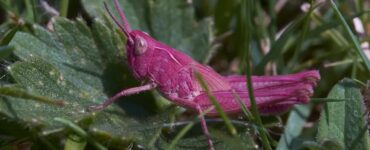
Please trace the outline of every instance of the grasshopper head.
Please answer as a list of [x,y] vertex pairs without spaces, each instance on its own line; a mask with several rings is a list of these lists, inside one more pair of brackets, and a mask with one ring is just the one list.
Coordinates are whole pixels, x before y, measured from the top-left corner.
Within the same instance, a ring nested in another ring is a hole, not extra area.
[[140,78],[144,78],[147,74],[147,67],[150,62],[149,63],[150,54],[147,53],[151,49],[151,45],[153,45],[153,38],[151,37],[146,33],[142,31],[138,30],[132,30],[132,29],[118,1],[119,0],[114,0],[115,6],[123,23],[122,23],[117,19],[115,17],[108,8],[106,3],[104,3],[104,5],[109,14],[117,25],[118,25],[127,38],[127,48],[126,46],[129,64],[134,72],[134,76],[140,79]]

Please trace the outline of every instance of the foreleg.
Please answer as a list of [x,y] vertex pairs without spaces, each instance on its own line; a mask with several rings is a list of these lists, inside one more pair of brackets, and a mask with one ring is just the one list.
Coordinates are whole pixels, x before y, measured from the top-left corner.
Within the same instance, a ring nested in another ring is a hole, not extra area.
[[105,108],[111,104],[119,98],[125,96],[127,96],[135,94],[146,91],[151,90],[157,87],[158,86],[154,83],[150,83],[142,86],[125,89],[118,93],[112,97],[104,101],[102,104],[89,106],[89,110],[101,110]]

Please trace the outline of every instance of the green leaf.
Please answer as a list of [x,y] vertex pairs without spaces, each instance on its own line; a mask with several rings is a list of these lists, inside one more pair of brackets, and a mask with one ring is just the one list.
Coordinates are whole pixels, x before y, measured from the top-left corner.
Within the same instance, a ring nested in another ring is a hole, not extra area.
[[67,141],[66,142],[65,146],[65,150],[84,150],[86,145],[86,141],[83,140],[79,137],[75,135],[70,135]]
[[[88,106],[94,103],[100,103],[108,97],[106,93],[115,93],[122,88],[122,86],[128,87],[133,84],[133,80],[126,66],[121,64],[122,58],[116,45],[122,47],[124,44],[120,36],[99,21],[94,22],[91,31],[84,22],[79,21],[73,22],[59,17],[54,25],[55,31],[51,32],[37,25],[34,26],[34,35],[22,32],[18,32],[10,43],[14,48],[14,54],[21,60],[9,66],[8,71],[20,88],[24,88],[31,96],[24,94],[20,96],[16,94],[11,97],[3,97],[0,102],[0,112],[5,114],[11,118],[17,118],[24,121],[42,124],[44,127],[42,133],[51,133],[56,130],[65,129],[61,123],[52,120],[57,117],[78,122],[92,117],[94,122],[90,123],[91,133],[98,136],[101,140],[108,140],[115,136],[126,137],[135,137],[138,143],[145,143],[146,139],[151,138],[150,134],[155,132],[158,127],[154,127],[147,129],[146,121],[151,120],[149,116],[142,120],[133,118],[140,115],[153,114],[151,110],[155,109],[155,104],[149,101],[154,98],[147,94],[142,94],[136,97],[130,97],[126,98],[126,104],[123,109],[118,107],[118,105],[113,105],[101,112],[90,113],[85,110]],[[43,98],[63,100],[65,107],[55,106],[22,99],[23,98],[36,98],[31,95],[39,95]],[[150,108],[140,103],[141,100],[129,101],[137,98],[142,99],[150,105]],[[129,145],[125,140],[121,139],[118,143]],[[96,133],[107,133],[108,137],[102,136]],[[14,90],[10,89],[12,93],[23,90],[18,89]],[[161,121],[160,117],[156,116],[157,123]]]
[[64,104],[64,102],[59,100],[54,100],[47,97],[40,96],[31,94],[26,91],[25,91],[14,86],[4,86],[0,87],[0,95],[7,96],[16,97],[20,98],[33,100],[44,103],[58,105],[63,106]]
[[[36,119],[41,121],[45,121],[45,123],[52,123],[51,120],[56,116],[60,116],[60,115],[68,117],[72,119],[77,119],[79,115],[78,114],[82,115],[84,109],[82,104],[88,105],[87,97],[88,93],[84,94],[82,90],[74,87],[72,83],[64,78],[64,76],[51,65],[40,59],[35,58],[29,61],[16,63],[9,67],[9,71],[13,77],[19,84],[33,93],[37,93],[41,95],[55,99],[60,99],[64,101],[66,107],[60,107],[37,103],[30,101],[8,101],[12,104],[8,107],[5,105],[1,105],[4,107],[9,109],[11,108],[16,110],[17,116],[25,120],[31,120]],[[86,99],[80,103],[77,103],[79,99]],[[56,124],[50,124],[51,127],[56,127]],[[81,97],[77,96],[79,92],[81,95]],[[76,94],[72,93],[76,92]]]
[[322,113],[320,118],[318,134],[318,140],[320,141],[331,140],[335,140],[342,144],[341,145],[347,149],[362,149],[364,150],[369,149],[368,141],[368,137],[367,124],[364,118],[364,107],[363,98],[361,94],[359,89],[353,81],[349,79],[343,79],[341,82],[334,86],[328,96],[329,99],[346,99],[346,101],[340,102],[330,103],[326,103],[326,108]]
[[296,149],[300,149],[317,150],[344,150],[344,149],[341,144],[336,141],[331,140],[327,140],[325,141],[321,141],[320,143],[312,141],[304,141],[301,145],[300,143],[299,148],[294,148]]
[[[199,61],[205,58],[210,48],[210,37],[209,21],[203,21],[197,22],[194,17],[194,10],[192,6],[184,1],[172,0],[162,0],[154,2],[139,0],[129,0],[125,1],[121,0],[121,4],[129,21],[133,29],[136,29],[144,31],[148,33],[156,39],[190,55],[193,58]],[[106,17],[106,12],[103,6],[103,0],[83,0],[82,4],[92,17],[103,18],[111,22],[112,19]],[[114,9],[113,1],[107,1],[108,5],[113,9]]]
[[308,118],[311,111],[311,107],[310,106],[300,105],[301,106],[296,106],[290,114],[285,127],[284,133],[280,138],[278,145],[276,149],[279,150],[285,150],[292,149],[292,147],[299,136],[304,127],[304,125],[306,122],[307,118]]

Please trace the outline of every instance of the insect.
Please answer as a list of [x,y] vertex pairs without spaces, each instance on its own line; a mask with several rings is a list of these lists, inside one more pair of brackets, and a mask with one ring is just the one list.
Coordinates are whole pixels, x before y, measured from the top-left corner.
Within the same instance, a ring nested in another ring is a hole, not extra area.
[[[127,36],[127,43],[126,47],[127,51],[128,63],[136,79],[147,81],[147,83],[141,86],[125,89],[120,92],[99,105],[94,105],[89,108],[93,110],[101,110],[108,106],[120,97],[131,95],[150,90],[156,89],[165,97],[177,105],[181,106],[194,111],[199,114],[203,114],[204,111],[212,107],[212,103],[196,77],[195,72],[199,73],[207,83],[210,90],[217,99],[226,113],[231,114],[237,114],[243,111],[233,93],[236,93],[244,101],[247,107],[251,106],[247,89],[245,76],[240,75],[226,76],[222,76],[209,67],[201,64],[185,54],[167,45],[156,40],[146,33],[142,31],[132,29],[118,1],[116,0],[114,2],[122,22],[117,19],[108,8],[107,4],[104,4],[109,14],[122,31]],[[320,79],[319,73],[316,69],[295,74],[276,76],[253,76],[252,79],[257,105],[261,113],[266,115],[284,112],[296,104],[309,102],[310,98],[313,93],[313,89],[317,84]],[[204,117],[200,117],[201,125],[204,133],[208,138],[208,142],[210,149],[214,148]],[[210,116],[218,116],[216,109],[212,109],[205,115]]]

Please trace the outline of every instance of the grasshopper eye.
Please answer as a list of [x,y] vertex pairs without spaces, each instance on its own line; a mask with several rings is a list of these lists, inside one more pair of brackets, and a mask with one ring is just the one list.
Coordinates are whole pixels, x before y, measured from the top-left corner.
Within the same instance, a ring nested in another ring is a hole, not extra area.
[[135,39],[135,53],[136,55],[140,55],[146,52],[147,48],[147,43],[145,39],[139,36],[136,38]]

